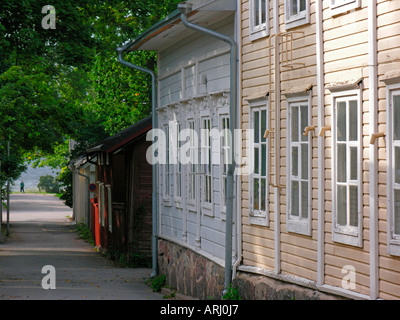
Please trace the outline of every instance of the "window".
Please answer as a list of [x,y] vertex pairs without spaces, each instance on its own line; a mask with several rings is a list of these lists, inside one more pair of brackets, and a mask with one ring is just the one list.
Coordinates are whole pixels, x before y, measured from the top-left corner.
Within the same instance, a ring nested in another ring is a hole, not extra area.
[[307,97],[296,101],[296,98],[288,98],[289,108],[289,119],[288,123],[289,127],[288,144],[288,178],[287,197],[288,201],[287,210],[287,227],[288,231],[307,235],[311,235],[311,184],[310,180],[311,176],[310,168],[311,162],[311,133],[305,136],[304,133],[306,128],[310,123],[310,104]]
[[262,37],[266,37],[269,33],[268,26],[268,21],[269,19],[268,14],[268,0],[250,0],[250,41],[253,41]]
[[202,199],[202,205],[211,205],[212,201],[212,177],[211,144],[211,133],[210,135],[211,127],[211,122],[210,118],[202,118],[201,135],[202,151],[202,155],[201,164],[203,168],[202,177],[202,185],[201,189]]
[[286,29],[290,29],[304,24],[309,23],[309,0],[285,0],[285,19]]
[[164,165],[164,184],[163,189],[164,199],[165,201],[169,201],[170,191],[170,161],[169,157],[170,151],[170,140],[169,129],[168,125],[165,125],[164,128],[166,143],[166,162]]
[[191,158],[189,165],[189,199],[187,200],[193,204],[195,204],[196,198],[196,176],[197,154],[197,136],[196,132],[195,121],[193,120],[189,120],[188,123],[190,131],[190,160]]
[[229,119],[228,115],[222,115],[221,118],[221,158],[221,164],[220,168],[221,172],[221,191],[220,189],[221,195],[221,208],[223,212],[226,212],[226,208],[227,186],[227,174],[229,166],[231,160],[230,155],[230,149],[231,139],[229,128],[230,128],[229,123]]
[[352,9],[358,8],[362,5],[361,4],[360,0],[330,0],[330,5],[331,15],[335,15],[343,13],[348,11]]
[[388,128],[387,132],[388,154],[388,223],[388,249],[390,254],[396,255],[400,255],[400,84],[388,86]]
[[360,90],[352,90],[346,93],[339,93],[333,94],[333,123],[332,127],[333,141],[333,191],[333,240],[352,245],[361,246],[362,216],[361,218],[362,206],[362,188],[361,179],[362,175],[361,124],[361,115]]
[[251,151],[254,167],[249,180],[250,188],[250,223],[269,226],[268,211],[269,167],[267,154],[268,146],[268,140],[265,136],[268,121],[266,103],[265,102],[260,102],[250,103],[251,113],[251,128],[253,131],[253,147]]
[[177,201],[181,201],[180,200],[182,196],[182,167],[181,160],[179,156],[182,143],[179,139],[179,134],[181,131],[181,125],[178,121],[177,126],[176,142],[177,150],[177,159],[178,161],[176,165],[176,171],[175,180],[176,178],[175,184],[176,188],[175,193],[175,197]]

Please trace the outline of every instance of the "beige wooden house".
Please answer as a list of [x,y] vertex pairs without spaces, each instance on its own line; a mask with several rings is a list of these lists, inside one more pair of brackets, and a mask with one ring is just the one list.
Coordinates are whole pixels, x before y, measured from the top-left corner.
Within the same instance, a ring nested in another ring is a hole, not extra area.
[[[241,68],[241,129],[254,129],[254,144],[251,151],[243,142],[243,154],[247,160],[254,163],[254,172],[240,176],[240,243],[241,261],[235,265],[236,281],[254,281],[255,286],[263,279],[281,280],[320,292],[361,299],[400,299],[400,0],[242,0],[240,4],[241,26],[240,64]],[[242,292],[249,297],[258,298],[254,294]]]

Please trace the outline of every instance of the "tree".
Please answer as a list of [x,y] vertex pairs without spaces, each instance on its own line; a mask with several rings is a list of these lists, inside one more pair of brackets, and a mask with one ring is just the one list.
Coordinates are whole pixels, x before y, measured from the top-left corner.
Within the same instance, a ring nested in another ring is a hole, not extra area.
[[39,179],[39,184],[36,186],[38,187],[40,191],[44,191],[47,193],[58,193],[60,188],[59,184],[56,178],[51,175],[47,175],[45,176],[41,176]]

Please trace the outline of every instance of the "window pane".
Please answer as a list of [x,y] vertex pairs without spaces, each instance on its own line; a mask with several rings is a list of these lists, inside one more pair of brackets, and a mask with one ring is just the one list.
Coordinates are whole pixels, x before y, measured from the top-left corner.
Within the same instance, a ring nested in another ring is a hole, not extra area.
[[304,136],[304,133],[303,135],[306,126],[308,126],[308,106],[306,105],[300,107],[301,113],[301,126],[300,130],[301,138],[302,141],[308,141],[308,136]]
[[266,210],[266,179],[261,179],[261,196],[260,194],[261,200],[261,210],[264,211]]
[[350,180],[357,180],[357,169],[358,165],[357,156],[357,147],[351,147],[350,150]]
[[296,15],[298,11],[297,2],[297,0],[292,0],[290,1],[291,3],[291,15]]
[[262,137],[264,136],[266,129],[266,110],[262,110],[261,113],[261,140],[264,141],[265,141],[265,138]]
[[261,19],[261,23],[265,23],[266,21],[266,1],[268,0],[261,0],[262,6]]
[[259,181],[258,179],[254,179],[254,202],[253,204],[254,210],[259,210]]
[[344,102],[338,102],[337,107],[337,141],[346,141],[346,103]]
[[299,141],[299,119],[299,111],[298,107],[292,107],[292,122],[291,120],[292,141],[295,142]]
[[305,143],[301,144],[301,178],[304,179],[308,179],[308,144],[303,144]]
[[306,0],[300,0],[300,11],[305,11],[306,9]]
[[342,144],[337,144],[337,182],[346,182],[347,178],[346,169],[347,171],[346,162],[346,145],[341,143]]
[[308,182],[303,182],[305,181],[301,182],[301,214],[302,218],[308,218]]
[[345,226],[347,223],[347,203],[346,186],[337,185],[337,224]]
[[350,225],[353,226],[358,226],[358,187],[356,186],[350,186],[350,204],[349,202],[350,208]]
[[257,26],[260,24],[259,15],[260,8],[259,7],[259,0],[253,0],[254,6],[254,25]]
[[291,210],[291,215],[295,216],[299,216],[299,182],[297,181],[292,181],[291,200],[291,205],[292,203]]
[[394,173],[395,183],[400,183],[400,147],[395,147],[394,150]]
[[292,160],[291,158],[292,164],[292,175],[294,176],[298,176],[298,147],[292,147]]
[[357,110],[357,101],[355,100],[351,101],[349,101],[349,140],[352,141],[357,141],[358,139],[358,129]]
[[398,96],[393,96],[393,139],[396,140],[400,140],[400,95],[396,95]]
[[255,112],[254,113],[254,127],[253,125],[254,131],[254,141],[255,143],[259,143],[260,142],[259,137],[259,130],[260,132],[259,123],[259,112],[257,111]]
[[265,177],[266,175],[266,155],[267,151],[266,144],[262,144],[261,149],[262,153],[261,162],[261,175]]
[[255,148],[254,151],[254,172],[255,174],[259,174],[259,148]]
[[395,188],[394,193],[394,233],[398,235],[400,235],[400,190],[396,190]]

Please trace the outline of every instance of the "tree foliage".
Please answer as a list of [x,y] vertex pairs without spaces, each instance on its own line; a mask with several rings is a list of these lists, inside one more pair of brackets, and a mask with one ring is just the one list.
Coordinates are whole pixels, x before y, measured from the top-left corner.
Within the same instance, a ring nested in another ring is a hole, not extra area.
[[[4,178],[16,179],[25,168],[24,163],[26,159],[33,161],[35,165],[47,165],[64,169],[62,184],[65,190],[69,189],[71,177],[65,171],[69,159],[90,145],[129,126],[151,113],[151,82],[148,75],[124,67],[117,60],[116,48],[135,37],[175,9],[180,0],[52,0],[50,4],[56,9],[56,29],[43,29],[41,24],[44,16],[41,9],[50,3],[44,0],[8,0],[0,2],[0,159],[2,163],[0,182],[3,186]],[[127,55],[126,59],[150,69],[156,69],[156,54],[152,52],[137,52]],[[68,146],[69,138],[77,142],[75,153],[71,155]],[[6,141],[11,141],[11,157],[6,156]]]

